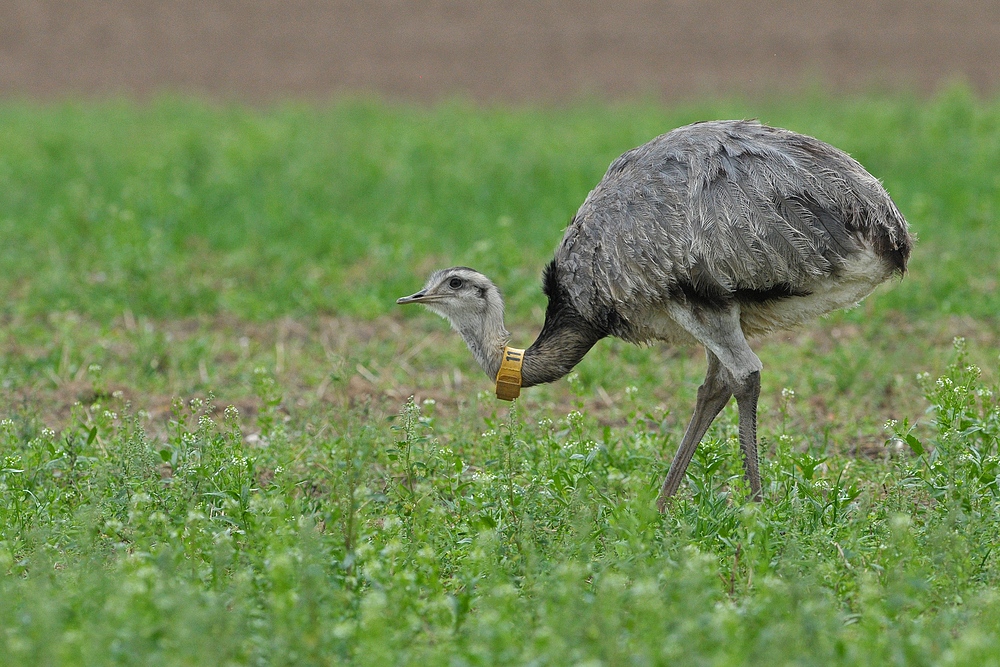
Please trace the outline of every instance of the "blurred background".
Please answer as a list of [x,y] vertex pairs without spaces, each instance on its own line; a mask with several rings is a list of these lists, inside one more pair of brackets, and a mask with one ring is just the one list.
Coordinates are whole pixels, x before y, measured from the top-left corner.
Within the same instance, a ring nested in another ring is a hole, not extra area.
[[142,97],[166,91],[244,101],[296,98],[323,99],[346,92],[419,102],[457,96],[483,102],[550,101],[585,98],[651,97],[668,101],[717,94],[770,94],[818,87],[835,92],[930,92],[958,80],[982,95],[996,91],[1000,80],[1000,4],[991,0],[914,1],[721,0],[623,0],[614,3],[566,0],[484,0],[476,2],[437,0],[289,0],[281,3],[256,0],[108,0],[2,0],[0,10],[0,96],[42,99],[117,95]]

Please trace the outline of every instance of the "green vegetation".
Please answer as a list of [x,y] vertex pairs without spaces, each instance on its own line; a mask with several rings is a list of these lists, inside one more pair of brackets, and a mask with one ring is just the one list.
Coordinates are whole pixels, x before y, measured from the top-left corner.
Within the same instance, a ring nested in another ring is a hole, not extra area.
[[[442,664],[657,664],[978,665],[999,663],[1000,405],[997,317],[1000,307],[1000,105],[955,89],[930,100],[887,98],[704,103],[681,106],[579,104],[562,109],[479,108],[457,103],[422,109],[367,101],[254,109],[166,99],[152,103],[0,104],[0,443],[0,662],[7,664]],[[465,263],[493,275],[508,296],[514,342],[529,342],[542,318],[539,273],[578,204],[617,154],[679,124],[710,117],[753,117],[817,136],[849,151],[883,180],[920,238],[906,278],[855,309],[757,345],[765,367],[760,426],[766,502],[746,503],[732,408],[723,413],[696,454],[683,492],[662,517],[653,503],[704,372],[700,352],[602,342],[567,381],[528,391],[515,407],[496,403],[460,340],[429,313],[396,311],[394,297],[414,291],[434,267]]]
[[[916,259],[934,257],[888,300],[890,307],[921,315],[943,312],[989,317],[1000,310],[996,279],[1000,240],[991,226],[998,213],[996,164],[1000,163],[1000,108],[956,90],[928,103],[889,99],[834,102],[825,97],[785,104],[715,104],[666,109],[653,106],[579,106],[562,110],[480,109],[457,104],[425,109],[349,101],[328,107],[290,106],[264,110],[165,101],[146,107],[112,103],[50,107],[4,104],[0,109],[0,231],[9,242],[0,251],[0,290],[15,297],[2,312],[33,315],[68,309],[100,319],[120,316],[124,309],[159,318],[221,313],[256,319],[321,312],[369,316],[388,312],[394,298],[422,279],[426,268],[459,261],[490,272],[508,288],[518,314],[537,301],[537,276],[576,208],[617,154],[675,126],[709,117],[752,117],[814,135],[846,149],[883,180],[924,241]],[[974,262],[979,280],[966,280]]]

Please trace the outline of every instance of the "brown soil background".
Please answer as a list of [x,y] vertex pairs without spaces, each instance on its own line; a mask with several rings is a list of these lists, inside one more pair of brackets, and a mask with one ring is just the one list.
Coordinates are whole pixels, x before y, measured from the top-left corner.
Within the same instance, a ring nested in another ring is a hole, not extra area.
[[814,0],[735,1],[695,0],[597,2],[565,0],[285,0],[0,0],[0,96],[42,99],[120,95],[140,98],[165,91],[251,101],[288,98],[326,99],[342,93],[375,94],[393,99],[427,101],[459,95],[483,102],[554,102],[582,97],[617,98],[640,96],[671,100],[707,94],[774,94],[818,86],[838,92],[905,91],[928,93],[957,80],[988,96],[1000,91],[1000,4],[994,0],[954,0],[943,2],[912,0],[821,2]]

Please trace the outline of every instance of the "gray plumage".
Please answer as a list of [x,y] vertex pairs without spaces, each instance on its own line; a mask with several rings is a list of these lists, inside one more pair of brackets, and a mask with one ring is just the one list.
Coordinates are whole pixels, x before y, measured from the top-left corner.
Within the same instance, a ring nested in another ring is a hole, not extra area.
[[[712,121],[682,127],[627,152],[614,161],[574,217],[544,274],[544,289],[549,301],[543,330],[524,356],[523,387],[552,381],[567,374],[600,338],[610,335],[641,344],[658,340],[676,344],[696,342],[705,345],[709,368],[693,416],[662,488],[660,506],[677,490],[694,450],[712,421],[733,395],[738,402],[740,439],[747,479],[754,498],[761,498],[756,445],[756,416],[761,364],[745,339],[771,331],[792,327],[829,311],[853,306],[892,275],[904,273],[912,244],[907,224],[878,180],[847,154],[817,139],[748,121]],[[484,275],[462,266],[435,272],[422,290],[398,303],[422,302],[451,321],[488,375],[495,378],[508,335],[503,323],[503,301],[497,288]]]

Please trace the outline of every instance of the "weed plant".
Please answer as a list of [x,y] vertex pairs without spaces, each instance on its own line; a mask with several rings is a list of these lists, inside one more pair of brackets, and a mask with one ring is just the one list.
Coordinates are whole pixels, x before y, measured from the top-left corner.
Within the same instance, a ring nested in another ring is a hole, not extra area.
[[[918,440],[905,424],[887,424],[886,456],[876,460],[850,459],[795,445],[793,436],[764,432],[774,451],[765,461],[765,502],[749,503],[741,479],[736,435],[730,426],[715,427],[694,457],[687,487],[661,518],[653,503],[664,468],[662,436],[636,408],[621,427],[600,430],[578,410],[533,424],[517,407],[486,421],[482,436],[443,443],[434,404],[408,401],[387,429],[359,408],[335,422],[323,414],[308,429],[290,429],[276,421],[250,447],[235,407],[218,414],[208,401],[177,402],[163,441],[149,436],[127,406],[110,399],[75,414],[72,425],[58,433],[29,421],[3,421],[0,502],[2,589],[0,652],[8,664],[260,664],[671,664],[979,664],[996,659],[998,490],[1000,409],[995,388],[984,387],[959,342],[953,363],[939,379],[921,379],[935,418],[929,434]],[[264,403],[276,387],[261,371]]]

